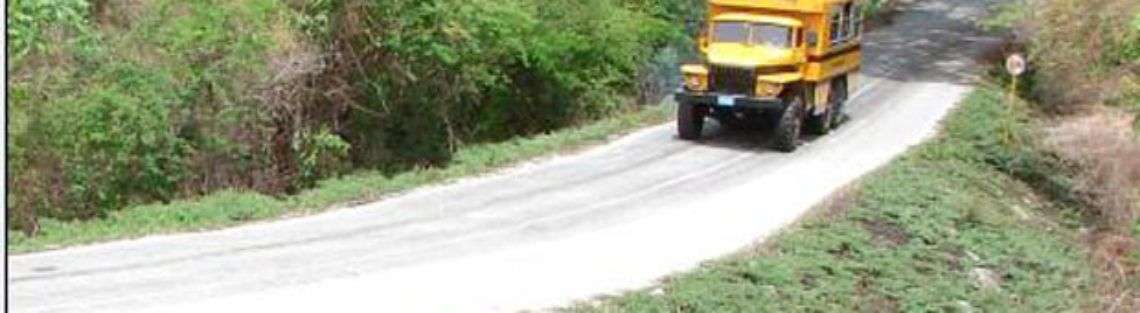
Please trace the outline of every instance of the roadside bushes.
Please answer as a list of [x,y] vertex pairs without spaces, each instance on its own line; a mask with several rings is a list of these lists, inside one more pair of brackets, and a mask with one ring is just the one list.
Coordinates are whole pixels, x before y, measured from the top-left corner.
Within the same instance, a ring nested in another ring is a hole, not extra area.
[[677,14],[655,4],[642,3],[628,6],[613,0],[568,1],[458,1],[454,0],[410,1],[355,0],[333,3],[315,2],[307,6],[309,21],[327,21],[317,37],[328,43],[341,58],[333,60],[330,81],[340,85],[328,89],[352,91],[350,95],[334,100],[350,103],[343,132],[352,144],[354,162],[366,166],[432,165],[446,160],[457,146],[474,142],[503,140],[517,135],[534,134],[612,113],[624,106],[626,97],[636,92],[636,75],[658,50],[681,37],[678,26],[659,18]]
[[1140,271],[1140,168],[1140,142],[1135,131],[1140,128],[1140,32],[1140,2],[1128,0],[1030,0],[1002,15],[1018,32],[1029,53],[1034,69],[1026,79],[1031,83],[1025,92],[1049,117],[1044,148],[1075,172],[1063,191],[1088,226],[1087,245],[1090,251],[1091,266],[1097,270],[1095,311],[1136,311],[1140,306],[1136,273]]
[[[168,200],[225,188],[264,188],[273,183],[271,158],[265,157],[273,125],[257,94],[266,87],[266,60],[290,42],[274,32],[288,26],[288,8],[271,0],[225,1],[99,1],[96,6],[84,1],[16,1],[10,8],[9,35],[22,39],[11,47],[10,79],[12,124],[9,129],[11,170],[9,206],[14,227],[33,234],[38,216],[65,219],[97,217],[126,205]],[[116,18],[95,16],[96,8]]]
[[1140,2],[1125,0],[1038,0],[1018,25],[1029,45],[1037,83],[1032,91],[1034,99],[1057,110],[1092,104],[1111,103],[1135,108],[1135,101],[1140,93],[1140,16]]
[[664,67],[689,49],[685,31],[694,31],[704,3],[698,0],[504,0],[346,0],[277,0],[197,1],[73,0],[41,1],[15,0],[9,6],[11,118],[9,147],[11,196],[8,201],[14,228],[33,234],[39,217],[58,219],[95,218],[126,206],[191,197],[226,189],[254,190],[274,195],[299,191],[325,178],[358,169],[378,169],[389,173],[446,163],[458,147],[550,131],[627,110],[643,85],[660,83]]
[[1139,225],[1140,209],[1140,173],[1136,172],[1140,155],[1140,144],[1133,133],[1136,118],[1116,112],[1122,111],[1140,115],[1140,2],[1120,0],[1077,1],[1073,0],[1038,0],[1014,22],[1024,37],[1035,68],[1030,79],[1034,81],[1029,94],[1049,112],[1063,113],[1047,137],[1054,143],[1050,148],[1082,169],[1073,190],[1089,206],[1088,211],[1099,216],[1103,229],[1127,233],[1134,225]]
[[1051,144],[1046,147],[1078,170],[1069,192],[1077,200],[1088,206],[1087,212],[1098,217],[1100,227],[1114,231],[1125,231],[1133,225],[1140,225],[1140,206],[1137,202],[1140,190],[1140,178],[1135,171],[1139,143],[1134,132],[1137,118],[1128,115],[1140,115],[1140,2],[1119,0],[1076,1],[1072,0],[1032,0],[1025,2],[1009,4],[991,24],[1001,27],[1011,27],[1019,39],[1012,45],[1021,47],[1029,53],[1033,68],[1025,80],[1029,83],[1021,92],[1054,118],[1045,137]]

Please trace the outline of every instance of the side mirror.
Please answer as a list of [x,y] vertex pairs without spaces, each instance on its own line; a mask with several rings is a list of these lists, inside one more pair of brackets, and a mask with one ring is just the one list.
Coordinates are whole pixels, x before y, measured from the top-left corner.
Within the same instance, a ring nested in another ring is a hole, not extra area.
[[806,34],[805,42],[808,47],[816,47],[818,43],[819,39],[819,34],[815,31],[808,31]]

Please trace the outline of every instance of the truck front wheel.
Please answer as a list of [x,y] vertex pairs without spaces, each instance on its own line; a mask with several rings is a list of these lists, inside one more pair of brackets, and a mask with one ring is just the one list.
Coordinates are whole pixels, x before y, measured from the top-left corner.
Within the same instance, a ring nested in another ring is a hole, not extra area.
[[705,116],[705,111],[700,107],[691,103],[680,103],[678,108],[677,117],[677,127],[680,138],[686,140],[696,140],[700,139],[703,128]]
[[784,152],[794,152],[797,148],[802,126],[804,105],[802,96],[798,92],[787,95],[784,101],[786,106],[781,115],[775,133],[774,148],[779,151]]

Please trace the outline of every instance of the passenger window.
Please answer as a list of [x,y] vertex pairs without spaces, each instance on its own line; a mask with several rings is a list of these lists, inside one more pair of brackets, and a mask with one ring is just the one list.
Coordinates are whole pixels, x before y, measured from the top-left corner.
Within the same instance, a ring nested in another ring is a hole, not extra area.
[[842,18],[843,14],[840,10],[836,9],[831,15],[829,40],[833,44],[841,42],[843,39],[843,27]]
[[848,41],[857,37],[862,33],[862,22],[861,6],[851,3],[841,6],[836,6],[833,10],[830,21],[831,29],[829,38],[832,45],[838,45]]
[[852,24],[851,25],[852,19],[852,5],[849,3],[843,6],[844,38],[843,39],[845,42],[851,36]]

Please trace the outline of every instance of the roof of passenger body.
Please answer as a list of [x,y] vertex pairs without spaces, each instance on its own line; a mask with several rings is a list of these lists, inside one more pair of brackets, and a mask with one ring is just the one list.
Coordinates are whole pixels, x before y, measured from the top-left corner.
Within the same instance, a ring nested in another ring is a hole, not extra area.
[[821,13],[825,11],[829,5],[842,4],[853,2],[855,0],[709,0],[710,5],[715,5],[731,7],[758,8],[788,11],[794,11],[812,13]]
[[713,17],[713,21],[736,21],[758,23],[771,24],[794,27],[800,27],[803,23],[796,19],[785,17],[765,15],[761,15],[744,13],[728,13],[726,14],[721,14]]

